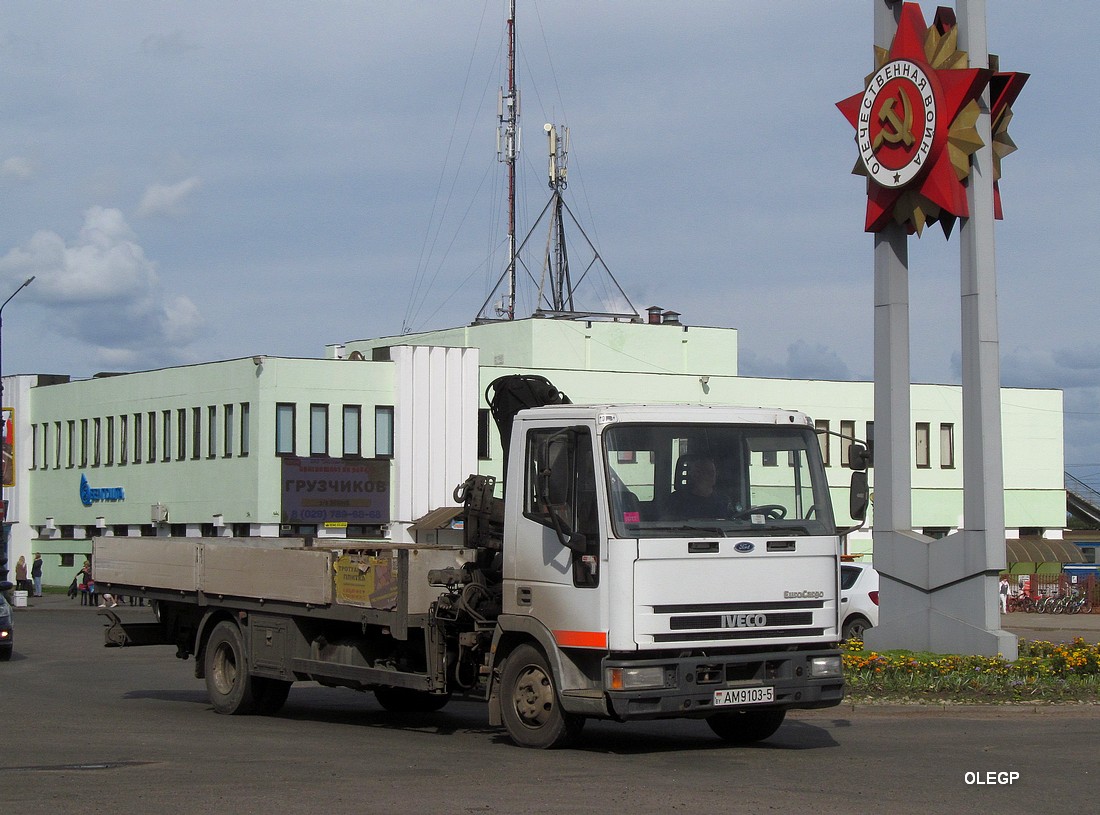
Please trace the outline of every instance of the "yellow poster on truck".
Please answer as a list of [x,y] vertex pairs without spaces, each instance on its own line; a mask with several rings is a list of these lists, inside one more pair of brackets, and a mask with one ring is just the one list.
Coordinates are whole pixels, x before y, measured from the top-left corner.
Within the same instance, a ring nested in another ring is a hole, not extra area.
[[397,604],[398,584],[398,559],[390,553],[355,553],[342,556],[335,561],[335,586],[337,603],[381,610],[394,610]]

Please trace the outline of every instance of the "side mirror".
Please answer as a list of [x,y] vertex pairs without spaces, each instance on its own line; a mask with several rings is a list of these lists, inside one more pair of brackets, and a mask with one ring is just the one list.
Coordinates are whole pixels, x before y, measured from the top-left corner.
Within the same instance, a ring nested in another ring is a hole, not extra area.
[[853,470],[860,471],[865,471],[868,467],[870,463],[870,454],[868,448],[864,445],[858,442],[852,442],[849,447],[848,456],[849,465]]
[[865,520],[869,501],[868,477],[866,471],[857,471],[852,474],[850,489],[850,507],[849,514],[855,520],[861,521]]

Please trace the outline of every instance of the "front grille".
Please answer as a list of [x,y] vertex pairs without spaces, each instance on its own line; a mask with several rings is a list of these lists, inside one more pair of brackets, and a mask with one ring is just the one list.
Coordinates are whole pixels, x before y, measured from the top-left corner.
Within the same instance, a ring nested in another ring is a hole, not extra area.
[[710,632],[683,632],[652,635],[654,642],[664,643],[677,642],[682,642],[686,640],[709,641],[733,641],[751,639],[794,637],[812,637],[823,636],[825,628],[762,629],[746,628],[739,628]]
[[699,604],[652,605],[653,614],[687,614],[760,611],[809,609],[820,609],[825,607],[825,600],[794,600],[790,601],[742,602]]
[[754,625],[737,625],[736,619],[764,617],[765,621],[761,627],[778,626],[795,626],[813,624],[813,612],[782,612],[763,615],[745,614],[714,615],[706,616],[688,616],[672,617],[669,622],[669,629],[674,630],[689,630],[696,629],[701,630],[718,628],[740,630],[759,627]]

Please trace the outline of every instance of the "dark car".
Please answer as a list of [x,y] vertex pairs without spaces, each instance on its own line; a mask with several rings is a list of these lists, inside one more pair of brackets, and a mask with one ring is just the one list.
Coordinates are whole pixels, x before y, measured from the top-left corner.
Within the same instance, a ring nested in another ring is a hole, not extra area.
[[0,592],[0,661],[6,661],[11,658],[13,651],[12,609],[5,599],[4,595]]

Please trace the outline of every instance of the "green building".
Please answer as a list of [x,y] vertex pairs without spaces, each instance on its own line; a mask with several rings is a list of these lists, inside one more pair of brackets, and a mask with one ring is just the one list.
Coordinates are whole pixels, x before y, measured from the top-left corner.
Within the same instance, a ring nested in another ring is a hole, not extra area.
[[[5,398],[14,415],[15,484],[6,488],[11,561],[42,552],[47,585],[67,585],[84,561],[95,535],[221,536],[264,537],[309,535],[324,539],[383,535],[406,541],[410,524],[433,508],[453,504],[453,489],[472,472],[500,475],[501,451],[483,396],[490,381],[509,373],[541,373],[574,401],[729,404],[799,409],[816,419],[825,456],[842,524],[849,480],[846,436],[873,441],[872,383],[739,377],[736,329],[684,326],[668,314],[660,324],[532,318],[328,346],[325,358],[295,359],[262,356],[77,380],[44,374],[4,378]],[[1062,394],[1054,390],[1002,389],[1007,536],[1061,537],[1065,519]],[[959,386],[913,385],[913,527],[935,537],[962,524],[962,406]],[[868,527],[848,536],[849,553],[870,555],[873,508]]]

